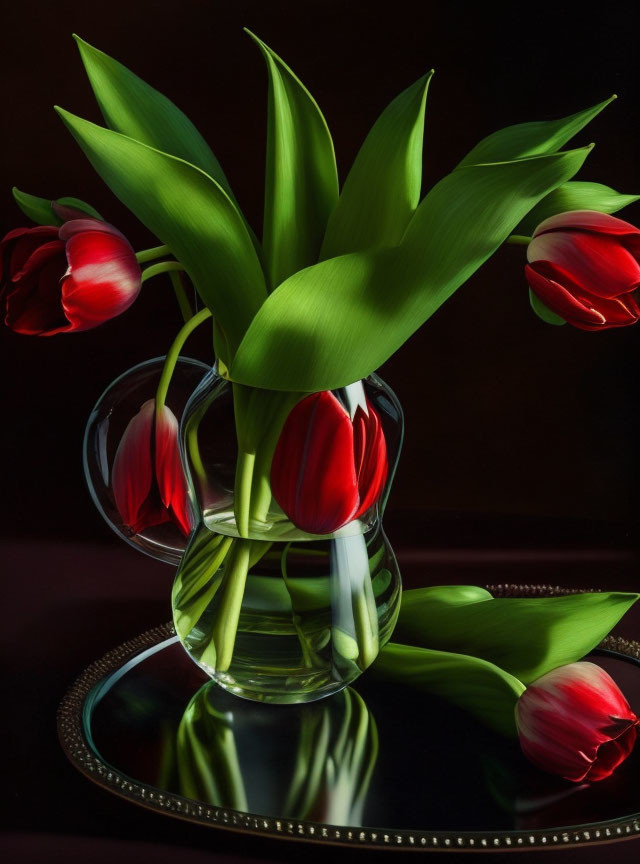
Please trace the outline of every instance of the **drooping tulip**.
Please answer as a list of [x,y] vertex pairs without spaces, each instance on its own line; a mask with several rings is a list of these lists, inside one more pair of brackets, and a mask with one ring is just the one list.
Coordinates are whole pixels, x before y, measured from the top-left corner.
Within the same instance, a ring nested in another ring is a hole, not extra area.
[[17,332],[31,335],[50,336],[59,333],[91,329],[124,312],[137,298],[141,285],[141,271],[133,250],[127,239],[113,226],[95,218],[74,218],[60,226],[42,226],[15,229],[7,234],[0,243],[1,291],[6,325]]
[[116,505],[124,526],[133,534],[141,533],[144,529],[170,521],[174,522],[186,537],[190,532],[191,528],[187,486],[180,459],[178,440],[178,423],[175,416],[167,406],[163,406],[162,411],[156,415],[154,400],[147,400],[128,424],[118,446],[113,465],[111,482]]
[[609,674],[593,663],[582,661],[562,666],[540,677],[525,690],[516,705],[516,716],[522,751],[539,768],[574,782],[601,780],[609,776],[623,762],[633,749],[639,720],[631,710],[627,701]]
[[583,330],[598,330],[635,324],[640,319],[640,307],[634,293],[640,285],[640,230],[625,221],[601,212],[584,210],[565,212],[546,219],[537,227],[527,248],[526,278],[533,293],[546,307],[572,325]]
[[307,396],[295,406],[285,422],[276,447],[271,467],[271,486],[274,497],[289,519],[302,530],[316,534],[329,534],[362,515],[376,502],[384,486],[388,470],[386,443],[379,416],[369,400],[356,407],[353,418],[332,392],[324,391]]

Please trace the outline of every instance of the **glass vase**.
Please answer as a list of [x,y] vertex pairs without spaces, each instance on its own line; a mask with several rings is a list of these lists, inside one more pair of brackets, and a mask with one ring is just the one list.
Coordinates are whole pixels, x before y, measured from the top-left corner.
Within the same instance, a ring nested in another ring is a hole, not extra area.
[[233,385],[213,369],[198,386],[184,410],[180,430],[180,444],[196,524],[178,568],[172,594],[175,630],[190,657],[226,690],[249,699],[275,703],[309,702],[335,693],[354,681],[373,661],[392,633],[400,606],[401,580],[395,556],[382,528],[382,515],[396,466],[403,435],[402,411],[393,392],[376,375],[328,394],[279,394]]

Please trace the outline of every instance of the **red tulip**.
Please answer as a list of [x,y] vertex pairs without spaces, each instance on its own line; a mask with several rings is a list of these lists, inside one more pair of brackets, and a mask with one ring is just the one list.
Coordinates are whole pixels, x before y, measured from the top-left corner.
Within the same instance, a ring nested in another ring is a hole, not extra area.
[[171,410],[165,406],[157,417],[154,400],[147,400],[129,423],[117,448],[112,471],[112,487],[116,505],[124,525],[135,535],[146,529],[172,520],[186,537],[191,531],[187,486],[180,459],[178,440],[178,422]]
[[49,336],[59,333],[91,329],[126,310],[135,300],[141,288],[141,272],[133,250],[126,238],[113,226],[94,218],[75,218],[59,227],[47,226],[15,229],[7,234],[0,243],[0,274],[5,311],[5,323],[16,332],[33,335]]
[[633,294],[640,284],[640,229],[615,217],[596,211],[568,211],[549,218],[537,226],[527,250],[526,278],[531,289],[543,304],[573,326],[586,330],[606,329],[634,324],[640,317],[640,308]]
[[291,521],[302,530],[316,534],[329,534],[365,513],[377,501],[386,480],[388,469],[386,443],[378,414],[367,399],[365,408],[358,404],[352,421],[350,415],[332,392],[324,391],[306,397],[294,407],[286,420],[274,453],[271,472],[271,486],[274,497]]
[[589,662],[576,662],[556,669],[542,676],[527,688],[517,703],[516,716],[522,750],[531,761],[544,770],[575,782],[600,780],[610,776],[615,769],[630,753],[633,748],[639,721],[614,681],[601,667]]

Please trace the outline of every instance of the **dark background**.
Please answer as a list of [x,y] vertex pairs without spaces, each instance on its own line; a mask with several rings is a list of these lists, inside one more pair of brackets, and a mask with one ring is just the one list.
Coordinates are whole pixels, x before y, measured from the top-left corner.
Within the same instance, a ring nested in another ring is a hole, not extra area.
[[[389,100],[433,65],[437,71],[429,92],[425,146],[424,191],[453,166],[483,135],[514,122],[567,115],[617,92],[620,98],[575,139],[575,145],[598,142],[579,178],[604,182],[626,193],[640,190],[637,144],[640,109],[636,43],[639,17],[632,3],[600,4],[585,14],[583,5],[428,2],[413,5],[399,0],[378,9],[361,2],[145,2],[94,4],[60,1],[7,6],[3,16],[5,43],[1,74],[5,126],[0,184],[1,225],[6,231],[26,221],[11,199],[11,185],[48,198],[74,194],[91,202],[141,249],[155,242],[103,185],[51,108],[55,104],[102,123],[71,35],[73,30],[120,60],[175,101],[197,125],[217,154],[250,221],[260,231],[265,153],[266,73],[262,57],[241,28],[247,24],[287,61],[315,95],[332,130],[342,180],[366,132]],[[445,545],[488,537],[494,542],[634,544],[638,505],[638,327],[593,333],[544,325],[529,310],[523,247],[501,249],[381,370],[398,394],[406,412],[406,444],[390,506],[390,520],[407,525],[406,511],[423,511],[427,521],[406,531],[421,542]],[[108,536],[85,492],[79,458],[84,422],[95,400],[114,377],[139,361],[164,353],[180,323],[169,283],[162,278],[148,284],[131,311],[97,330],[45,340],[2,331],[5,478],[2,534],[100,540]],[[207,336],[191,341],[191,351],[207,359]],[[640,222],[637,204],[621,215]]]
[[[262,57],[241,28],[248,25],[290,64],[316,97],[331,127],[342,179],[373,122],[389,100],[433,66],[425,142],[425,191],[483,136],[510,123],[568,115],[617,92],[620,98],[575,139],[575,145],[598,142],[579,178],[604,182],[623,192],[640,192],[637,146],[640,112],[637,43],[640,19],[637,3],[519,3],[403,2],[246,2],[115,0],[104,3],[35,1],[3,5],[0,86],[4,121],[0,173],[0,232],[25,223],[9,192],[12,185],[41,196],[75,195],[89,201],[142,249],[155,242],[105,188],[52,110],[53,103],[101,122],[71,34],[75,32],[120,60],[179,104],[210,142],[253,226],[260,230],[265,152],[266,74]],[[555,582],[578,587],[637,588],[639,398],[637,387],[640,327],[593,333],[544,325],[529,310],[522,246],[499,251],[381,370],[406,409],[406,445],[385,521],[407,583]],[[180,324],[168,280],[146,284],[141,297],[125,315],[94,331],[47,339],[23,337],[1,328],[3,602],[5,611],[0,643],[9,662],[4,672],[7,778],[8,861],[175,861],[201,862],[215,849],[218,860],[326,860],[326,851],[240,838],[146,814],[90,785],[67,764],[55,740],[53,717],[64,689],[81,669],[115,645],[168,618],[172,570],[118,543],[92,506],[82,477],[81,446],[85,420],[102,390],[127,367],[164,353]],[[611,848],[544,854],[585,862],[634,860],[637,842]],[[191,341],[189,352],[208,361],[206,333]],[[332,859],[373,858],[373,853],[331,850]],[[623,635],[637,639],[637,617],[623,622]],[[640,224],[639,205],[620,215]]]

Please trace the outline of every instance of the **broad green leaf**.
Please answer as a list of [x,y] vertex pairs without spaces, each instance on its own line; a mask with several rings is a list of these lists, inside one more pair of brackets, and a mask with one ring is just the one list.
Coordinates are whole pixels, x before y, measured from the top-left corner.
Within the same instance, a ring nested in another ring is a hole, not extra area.
[[111,129],[168,154],[181,158],[201,169],[211,177],[232,197],[230,186],[218,161],[206,142],[186,115],[161,93],[154,89],[116,60],[74,35],[92,88],[106,122]]
[[55,215],[51,209],[51,200],[42,198],[23,192],[16,187],[13,187],[12,191],[14,199],[21,210],[26,216],[38,225],[58,225],[62,224],[60,219]]
[[469,590],[457,588],[425,588],[404,592],[394,639],[421,647],[456,652],[481,658],[497,665],[527,684],[556,667],[579,660],[600,643],[640,595],[616,592],[578,594],[558,597],[472,599],[466,603],[454,603],[447,599],[447,593]]
[[326,260],[293,275],[271,294],[253,320],[230,369],[230,378],[241,383],[269,389],[312,391],[337,388],[369,375],[391,356],[504,241],[529,210],[550,191],[573,176],[583,164],[590,148],[527,159],[458,169],[439,182],[420,204],[399,246],[358,252]]
[[461,162],[458,167],[489,162],[504,161],[554,153],[562,147],[615,99],[615,95],[597,105],[565,118],[547,121],[529,122],[510,126],[493,133],[478,143]]
[[525,687],[517,678],[495,665],[482,659],[461,654],[427,649],[392,642],[383,647],[369,674],[443,698],[471,713],[488,726],[502,734],[510,736],[517,736],[514,708]]
[[330,216],[320,256],[320,260],[380,245],[395,245],[399,243],[420,199],[425,109],[428,85],[433,74],[432,70],[393,100],[376,121],[359,151],[342,189],[338,203]]
[[[52,200],[31,195],[13,187],[12,191],[14,199],[24,214],[38,225],[61,225],[62,221],[51,208]],[[82,211],[98,219],[102,218],[98,212],[90,205],[78,199],[69,197],[58,198],[56,203],[68,206]]]
[[252,318],[266,297],[264,275],[245,225],[235,206],[221,186],[196,167],[116,132],[94,125],[61,109],[57,110],[93,166],[114,193],[163,243],[167,244],[188,273],[204,302],[212,312],[224,332],[230,353],[235,350]]
[[309,92],[288,66],[259,38],[247,30],[252,39],[258,44],[266,60],[269,76],[267,147],[263,245],[269,282],[274,288],[293,273],[317,261],[328,218],[338,199],[338,182],[333,143],[325,120],[317,104]]
[[[108,127],[114,130],[168,154],[178,157],[200,168],[217,182],[229,196],[244,219],[227,179],[217,159],[207,143],[187,116],[162,94],[150,86],[120,63],[75,35],[83,63],[93,90]],[[259,258],[261,254],[260,244],[245,219],[246,224]]]
[[538,225],[546,219],[559,213],[575,210],[594,210],[610,214],[614,213],[635,202],[640,200],[640,195],[628,195],[619,193],[604,184],[578,181],[571,181],[559,187],[543,199],[525,218],[516,229],[514,233],[532,235]]
[[529,298],[531,307],[538,317],[542,319],[546,323],[556,326],[560,326],[566,324],[566,320],[562,318],[546,306],[535,294],[530,288],[529,290]]

